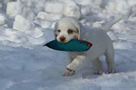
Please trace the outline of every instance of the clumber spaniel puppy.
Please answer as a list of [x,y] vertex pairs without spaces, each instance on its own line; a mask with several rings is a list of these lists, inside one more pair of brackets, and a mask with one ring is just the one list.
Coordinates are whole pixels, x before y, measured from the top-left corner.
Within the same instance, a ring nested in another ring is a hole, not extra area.
[[84,26],[75,19],[71,17],[64,17],[57,22],[55,26],[55,30],[54,35],[55,33],[55,38],[60,42],[64,43],[68,42],[73,39],[80,40],[85,40],[91,42],[93,45],[88,51],[84,52],[68,52],[68,62],[69,62],[67,66],[66,67],[68,71],[63,74],[65,76],[69,76],[74,74],[79,68],[82,65],[86,62],[88,61],[92,63],[94,67],[95,74],[101,74],[103,71],[103,67],[102,63],[99,59],[99,56],[104,54],[106,57],[106,62],[108,67],[108,71],[109,73],[113,73],[117,71],[115,70],[114,57],[114,50],[111,39],[109,37],[106,33],[110,28],[110,27],[121,19],[121,17],[116,18],[103,27],[101,28],[96,28]]

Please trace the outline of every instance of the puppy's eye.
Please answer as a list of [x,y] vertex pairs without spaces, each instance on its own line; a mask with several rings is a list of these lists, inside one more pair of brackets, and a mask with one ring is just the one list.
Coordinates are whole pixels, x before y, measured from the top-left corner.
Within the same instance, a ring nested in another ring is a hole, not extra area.
[[70,29],[68,30],[68,34],[72,34],[74,31]]
[[56,30],[59,32],[61,32],[61,30]]

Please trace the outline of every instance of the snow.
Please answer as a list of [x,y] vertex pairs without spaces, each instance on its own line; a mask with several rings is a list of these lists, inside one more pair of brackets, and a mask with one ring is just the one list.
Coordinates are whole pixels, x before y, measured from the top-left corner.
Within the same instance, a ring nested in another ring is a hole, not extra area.
[[26,19],[22,16],[20,15],[16,15],[15,18],[15,20],[13,24],[13,29],[19,30],[23,32],[26,30],[27,32],[27,30],[31,30],[34,29],[34,24],[30,21]]
[[5,15],[0,14],[0,25],[4,25],[6,21],[6,20],[4,16]]
[[44,12],[39,12],[36,18],[38,18],[44,20],[52,20],[50,21],[58,20],[64,16],[61,14],[51,14]]
[[[135,90],[136,86],[136,22],[136,0],[0,0],[0,90]],[[58,20],[64,16],[70,16],[77,17],[82,24],[89,26],[100,27],[106,23],[109,19],[113,17],[124,16],[122,20],[113,26],[107,33],[113,41],[113,43],[115,50],[115,62],[117,70],[117,73],[111,74],[106,73],[107,67],[105,63],[105,57],[103,56],[100,57],[104,65],[104,71],[102,75],[97,75],[93,74],[93,70],[91,64],[88,64],[80,70],[73,76],[66,77],[62,76],[66,69],[66,62],[67,53],[60,51],[56,51],[46,47],[43,47],[44,44],[54,39],[54,32],[53,28],[57,20]]]
[[45,7],[45,11],[49,13],[62,13],[63,11],[64,4],[62,3],[56,2],[52,2],[48,1],[50,2],[46,2]]
[[68,2],[68,4],[66,4],[64,8],[64,12],[63,12],[65,16],[71,16],[75,17],[79,19],[81,16],[81,11],[79,7],[73,2]]

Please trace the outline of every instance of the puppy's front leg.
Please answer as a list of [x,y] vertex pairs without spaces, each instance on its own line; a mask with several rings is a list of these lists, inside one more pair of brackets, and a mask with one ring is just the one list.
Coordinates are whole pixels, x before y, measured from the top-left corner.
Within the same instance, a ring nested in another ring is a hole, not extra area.
[[67,69],[68,71],[73,73],[78,70],[80,66],[83,66],[81,65],[85,62],[86,56],[84,55],[78,55],[71,63],[67,65]]
[[[71,76],[75,74],[75,72],[73,71],[71,71],[67,69],[67,71],[63,73],[63,76]],[[71,64],[74,59],[75,58],[71,57],[70,53],[68,57],[68,61],[67,64],[68,62],[67,66],[68,64],[69,66],[70,62]]]

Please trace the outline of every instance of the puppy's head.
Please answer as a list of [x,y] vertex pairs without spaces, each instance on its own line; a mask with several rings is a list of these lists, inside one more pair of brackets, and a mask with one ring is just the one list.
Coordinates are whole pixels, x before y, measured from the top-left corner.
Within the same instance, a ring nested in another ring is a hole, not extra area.
[[77,41],[80,37],[80,27],[77,20],[73,18],[67,17],[61,19],[56,23],[55,28],[55,33],[54,31],[55,36],[55,39],[57,39],[57,41],[65,43],[68,42],[73,39],[77,39]]

